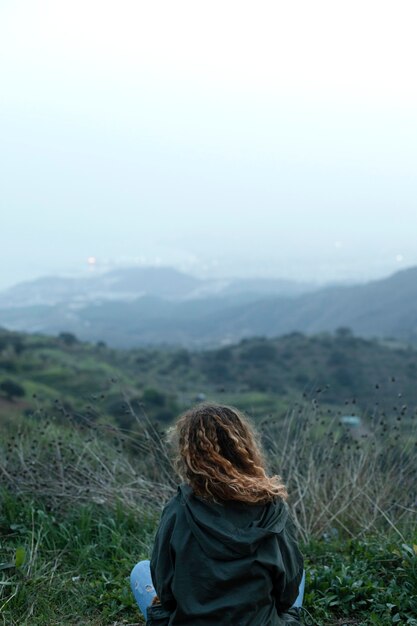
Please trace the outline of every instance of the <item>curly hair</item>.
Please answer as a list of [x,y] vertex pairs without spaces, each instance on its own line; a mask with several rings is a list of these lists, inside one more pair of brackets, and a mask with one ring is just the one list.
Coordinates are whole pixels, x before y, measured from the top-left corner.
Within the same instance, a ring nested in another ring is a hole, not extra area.
[[178,455],[175,461],[181,478],[188,482],[196,495],[208,500],[217,501],[235,500],[252,504],[265,503],[278,499],[286,500],[288,493],[280,477],[266,475],[265,462],[254,432],[248,420],[236,408],[212,404],[200,404],[184,413],[178,420],[174,429],[174,435],[177,440]]

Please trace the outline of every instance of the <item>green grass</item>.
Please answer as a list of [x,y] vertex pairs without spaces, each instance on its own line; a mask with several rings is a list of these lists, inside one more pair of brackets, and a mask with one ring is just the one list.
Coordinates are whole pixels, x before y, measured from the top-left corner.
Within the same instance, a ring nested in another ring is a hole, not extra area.
[[[0,519],[1,547],[0,594],[0,616],[6,626],[101,625],[143,623],[131,594],[128,577],[134,562],[149,557],[158,516],[144,515],[140,510],[136,514],[120,506],[112,510],[93,505],[87,505],[58,512],[48,511],[42,503],[23,499],[3,492]],[[417,626],[417,549],[411,536],[409,544],[403,544],[395,537],[383,540],[368,538],[364,540],[315,540],[302,547],[306,558],[307,580],[305,600],[306,622],[322,626],[342,623],[378,625],[404,624]],[[17,555],[18,567],[13,566]]]
[[[112,511],[91,505],[70,509],[59,515],[47,511],[42,503],[17,498],[3,493],[0,520],[1,545],[0,560],[4,569],[0,572],[0,617],[7,626],[70,624],[108,624],[124,620],[140,623],[139,614],[130,591],[128,576],[135,562],[148,557],[157,518],[116,508]],[[17,554],[24,555],[24,562],[18,567],[13,567]]]
[[319,624],[330,624],[335,617],[358,620],[354,623],[379,625],[402,624],[417,625],[417,545],[413,545],[411,536],[409,544],[403,543],[394,537],[385,539],[369,537],[365,540],[338,541],[334,539],[330,542],[314,541],[305,547],[307,578],[305,601],[305,606]]
[[[64,428],[62,422],[40,413],[0,440],[0,474],[7,489],[0,496],[0,624],[104,626],[141,623],[128,583],[128,575],[135,562],[149,556],[161,506],[173,489],[172,467],[167,459],[164,435],[142,416],[135,431],[117,431],[95,422],[88,426],[70,421]],[[317,409],[291,415],[285,431],[284,423],[271,421],[264,426],[269,460],[287,472],[293,515],[304,541],[307,575],[305,606],[307,623],[322,626],[348,624],[405,624],[417,626],[417,545],[415,499],[416,470],[413,451],[380,439],[360,443],[340,436],[338,429],[330,440],[316,421]],[[286,434],[293,436],[282,449]]]
[[[303,549],[307,565],[306,622],[320,626],[417,624],[416,447],[417,351],[393,350],[375,343],[353,338],[288,336],[277,340],[252,339],[224,349],[207,352],[144,349],[117,351],[79,343],[68,347],[57,339],[0,332],[0,380],[12,379],[24,386],[26,397],[10,401],[0,397],[0,481],[9,489],[0,493],[0,624],[11,626],[104,626],[142,623],[130,591],[128,576],[134,563],[149,556],[161,504],[172,488],[172,469],[166,457],[161,423],[195,402],[196,393],[204,393],[209,400],[232,403],[249,412],[257,421],[272,469],[283,474],[291,493],[294,517],[305,544]],[[339,415],[360,414],[366,428],[356,436],[339,426]],[[125,397],[130,398],[137,417],[124,407]]]

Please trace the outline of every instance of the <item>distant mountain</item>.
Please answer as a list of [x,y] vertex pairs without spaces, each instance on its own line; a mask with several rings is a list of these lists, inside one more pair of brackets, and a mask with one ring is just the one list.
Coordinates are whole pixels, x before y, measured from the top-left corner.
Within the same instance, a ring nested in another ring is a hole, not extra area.
[[160,268],[149,267],[145,268],[131,268],[116,270],[101,274],[93,274],[84,278],[62,278],[53,276],[19,284],[0,293],[0,308],[23,307],[38,305],[45,305],[49,306],[64,303],[87,303],[97,301],[113,300],[128,301],[146,295],[157,296],[163,298],[183,298],[188,296],[200,287],[202,283],[199,279],[170,268]]
[[383,280],[373,281],[363,285],[343,287],[329,287],[293,298],[268,298],[234,307],[211,316],[210,323],[205,326],[205,336],[220,339],[227,337],[234,341],[242,337],[261,336],[273,337],[295,331],[299,331],[311,334],[326,331],[332,331],[344,326],[352,329],[355,334],[365,337],[393,337],[403,341],[417,343],[417,268],[411,268],[397,273]]
[[58,305],[63,303],[80,305],[105,301],[129,301],[146,296],[177,300],[201,298],[234,294],[245,294],[254,298],[262,294],[297,295],[316,289],[314,285],[278,279],[234,279],[202,280],[169,267],[144,267],[119,269],[104,273],[94,273],[84,278],[46,277],[18,284],[0,293],[0,309],[8,308]]
[[[343,326],[350,327],[356,335],[367,337],[393,337],[405,342],[417,343],[417,267],[396,273],[388,278],[357,286],[328,287],[308,293],[276,295],[275,284],[266,289],[266,281],[252,285],[252,281],[235,281],[209,288],[208,283],[171,270],[154,269],[154,273],[135,270],[130,274],[116,272],[101,276],[101,285],[112,286],[108,293],[131,294],[130,299],[89,297],[33,306],[17,305],[0,308],[0,325],[12,329],[47,333],[72,332],[82,339],[95,341],[102,340],[113,346],[128,347],[146,344],[179,344],[196,347],[233,343],[245,337],[258,336],[272,337],[298,331],[310,334],[334,330]],[[258,292],[254,291],[256,284],[263,286]],[[133,297],[136,289],[142,297]]]

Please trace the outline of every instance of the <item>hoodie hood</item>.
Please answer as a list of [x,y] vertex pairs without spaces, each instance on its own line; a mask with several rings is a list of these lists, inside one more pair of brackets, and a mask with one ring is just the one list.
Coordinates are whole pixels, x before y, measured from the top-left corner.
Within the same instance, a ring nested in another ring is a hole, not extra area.
[[190,485],[183,484],[178,487],[181,502],[191,531],[203,551],[211,558],[226,561],[249,555],[254,554],[262,541],[267,538],[282,533],[288,516],[288,508],[285,502],[279,501],[261,505],[250,505],[240,502],[214,503],[206,501],[194,495]]

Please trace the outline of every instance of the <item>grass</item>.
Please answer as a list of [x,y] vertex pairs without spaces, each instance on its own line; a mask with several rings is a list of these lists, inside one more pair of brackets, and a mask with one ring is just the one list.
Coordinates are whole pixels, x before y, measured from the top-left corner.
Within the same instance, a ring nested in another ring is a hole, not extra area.
[[[47,510],[42,502],[32,501],[3,492],[0,520],[2,570],[0,574],[0,616],[4,626],[85,625],[142,624],[141,619],[130,591],[128,576],[135,561],[149,557],[158,516],[143,511],[133,512],[119,504],[114,509],[92,504],[55,512]],[[306,558],[307,582],[305,599],[306,623],[324,625],[348,623],[378,625],[405,624],[417,626],[417,545],[402,543],[393,536],[384,539],[348,540],[333,538],[312,540],[302,548]],[[15,567],[16,556],[22,561]]]
[[[313,384],[313,373],[303,385],[314,390],[296,401],[292,384],[272,392],[281,367],[279,359],[263,363],[269,354],[296,361],[308,349],[317,369],[328,355],[339,368],[341,357],[332,338],[287,338],[276,342],[252,341],[208,354],[146,350],[122,353],[80,344],[65,349],[56,339],[22,338],[29,345],[22,352],[3,349],[3,366],[16,366],[15,378],[25,385],[26,397],[13,402],[0,399],[0,624],[7,626],[104,626],[142,623],[130,592],[128,575],[135,562],[149,556],[161,508],[173,492],[176,484],[162,425],[147,418],[139,402],[162,389],[166,411],[173,413],[193,402],[196,390],[204,392],[209,399],[235,403],[253,415],[272,470],[282,474],[291,494],[291,508],[306,559],[307,583],[305,602],[305,623],[322,626],[403,624],[417,626],[417,479],[416,449],[417,414],[413,394],[405,400],[413,380],[387,375],[388,361],[395,356],[394,371],[400,362],[413,364],[417,353],[388,351],[363,340],[349,339],[346,349],[374,352],[383,356],[384,371],[377,372],[363,354],[368,392],[354,398],[349,386],[333,406],[341,386],[334,388],[330,399],[328,385]],[[341,427],[340,415],[360,415],[362,427],[356,431]],[[218,381],[217,365],[226,363],[230,378],[224,389]],[[122,411],[114,414],[108,410],[115,401],[122,401]],[[167,402],[176,388],[178,406]],[[257,372],[256,359],[262,357],[262,368]],[[155,399],[155,415],[161,409]],[[96,356],[102,367],[95,368]]]
[[[149,556],[162,504],[172,493],[176,483],[162,431],[144,416],[135,416],[138,425],[135,431],[124,431],[88,420],[62,423],[40,412],[4,439],[0,467],[4,488],[0,495],[0,625],[52,626],[57,625],[104,626],[142,623],[130,591],[128,576],[134,563]],[[395,448],[391,434],[375,432],[359,443],[331,421],[322,424],[319,407],[289,413],[287,422],[267,420],[259,426],[273,469],[285,468],[292,498],[291,505],[306,557],[307,583],[305,601],[305,622],[314,625],[376,625],[403,624],[417,626],[417,591],[416,474],[413,441],[404,440]]]
[[[109,624],[122,619],[140,622],[138,613],[131,594],[127,578],[135,562],[148,556],[156,523],[156,517],[148,514],[134,514],[119,507],[111,511],[96,505],[86,505],[57,514],[47,510],[43,504],[2,493],[2,511],[0,520],[2,575],[0,579],[0,615],[4,625],[11,626],[27,624],[31,626],[61,624]],[[13,567],[19,550],[25,561],[18,567]]]
[[307,576],[305,605],[315,622],[322,624],[332,623],[332,619],[354,619],[360,624],[388,625],[397,623],[413,626],[417,625],[417,545],[402,543],[394,536],[384,538],[371,538],[339,541],[336,537],[329,541],[313,541],[305,548]]

